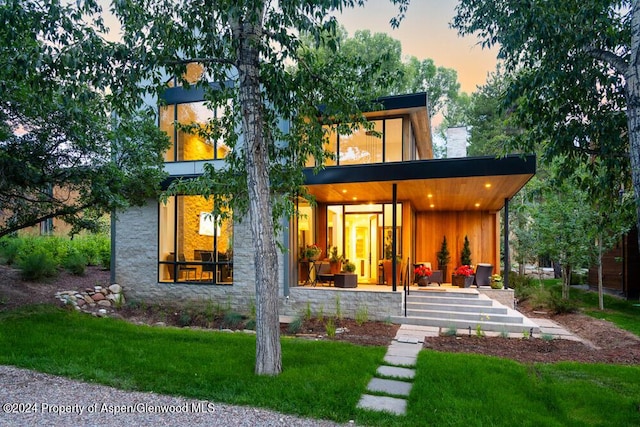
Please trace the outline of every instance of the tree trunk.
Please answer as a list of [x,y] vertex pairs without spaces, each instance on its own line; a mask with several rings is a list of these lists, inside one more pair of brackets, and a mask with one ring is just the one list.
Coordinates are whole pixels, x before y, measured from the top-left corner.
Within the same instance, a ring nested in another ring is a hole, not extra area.
[[563,275],[562,298],[566,300],[569,299],[569,292],[571,280],[571,276],[572,272],[571,266],[565,264],[562,269],[563,269]]
[[603,277],[602,260],[603,252],[602,239],[602,235],[599,235],[597,239],[598,251],[598,293],[599,309],[604,311],[603,292]]
[[240,41],[238,53],[239,106],[242,110],[242,126],[244,138],[244,155],[247,171],[247,182],[249,198],[249,218],[255,250],[254,255],[256,291],[256,358],[255,373],[261,375],[277,375],[282,371],[278,305],[277,250],[274,233],[269,168],[268,142],[264,134],[264,122],[263,101],[260,88],[259,63],[259,46],[262,29],[260,24],[239,23],[235,27],[239,33],[233,38]]
[[[628,66],[625,76],[626,83],[627,117],[628,123],[631,175],[636,204],[636,225],[640,231],[640,57],[640,7],[637,1],[633,1],[632,6],[631,57]],[[638,233],[638,239],[640,245],[640,233]]]

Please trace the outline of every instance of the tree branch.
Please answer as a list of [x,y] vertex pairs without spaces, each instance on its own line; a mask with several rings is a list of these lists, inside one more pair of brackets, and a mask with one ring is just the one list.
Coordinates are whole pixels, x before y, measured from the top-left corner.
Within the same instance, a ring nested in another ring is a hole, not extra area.
[[165,64],[170,65],[176,65],[194,63],[202,63],[230,65],[234,66],[236,65],[234,61],[224,58],[199,58],[189,58],[181,59],[166,61]]
[[605,62],[609,64],[621,74],[626,76],[627,71],[629,66],[622,57],[611,52],[603,49],[596,48],[592,46],[588,46],[583,49],[585,53],[594,58]]

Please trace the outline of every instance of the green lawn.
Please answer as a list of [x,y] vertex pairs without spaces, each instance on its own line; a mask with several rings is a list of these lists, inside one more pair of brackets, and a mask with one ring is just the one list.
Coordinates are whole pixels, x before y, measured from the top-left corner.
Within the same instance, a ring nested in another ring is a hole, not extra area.
[[627,426],[640,425],[640,367],[574,364],[524,365],[508,360],[480,356],[423,351],[419,357],[416,377],[408,405],[408,415],[401,417],[358,410],[356,404],[386,352],[384,347],[363,347],[337,342],[320,342],[282,338],[284,372],[276,378],[256,377],[253,373],[255,338],[250,335],[139,326],[117,320],[96,318],[50,307],[40,306],[0,314],[0,364],[13,365],[130,390],[142,390],[236,404],[258,406],[288,413],[343,422],[353,419],[357,424],[390,426],[431,425],[565,426],[570,425]]

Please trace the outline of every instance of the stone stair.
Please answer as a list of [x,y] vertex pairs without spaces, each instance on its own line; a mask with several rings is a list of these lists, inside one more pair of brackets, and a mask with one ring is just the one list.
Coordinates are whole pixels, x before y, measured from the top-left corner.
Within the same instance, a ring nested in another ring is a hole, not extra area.
[[478,327],[484,331],[512,333],[532,332],[539,333],[540,329],[538,325],[518,312],[480,293],[476,289],[452,290],[437,288],[432,291],[428,290],[412,291],[407,297],[407,316],[396,316],[391,319],[394,323],[420,325],[456,329],[471,329],[474,334]]

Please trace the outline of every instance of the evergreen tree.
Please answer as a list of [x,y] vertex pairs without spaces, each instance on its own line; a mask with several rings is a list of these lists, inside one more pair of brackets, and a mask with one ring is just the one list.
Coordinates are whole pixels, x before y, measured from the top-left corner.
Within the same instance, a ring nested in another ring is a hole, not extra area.
[[463,248],[461,252],[461,264],[464,265],[471,265],[472,262],[471,257],[471,252],[468,237],[465,235],[464,241]]

